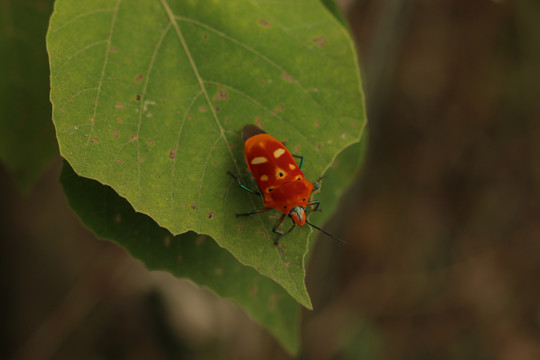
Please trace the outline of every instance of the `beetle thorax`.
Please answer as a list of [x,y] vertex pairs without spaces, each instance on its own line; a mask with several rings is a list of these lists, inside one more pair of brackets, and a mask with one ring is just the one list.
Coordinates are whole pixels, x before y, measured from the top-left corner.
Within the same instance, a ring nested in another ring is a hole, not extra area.
[[[304,179],[287,183],[286,183],[265,194],[264,199],[265,205],[276,209],[288,215],[290,215],[292,211],[295,207],[305,208],[308,204],[311,193],[313,189],[313,185],[308,181]],[[302,224],[305,220],[305,215]]]

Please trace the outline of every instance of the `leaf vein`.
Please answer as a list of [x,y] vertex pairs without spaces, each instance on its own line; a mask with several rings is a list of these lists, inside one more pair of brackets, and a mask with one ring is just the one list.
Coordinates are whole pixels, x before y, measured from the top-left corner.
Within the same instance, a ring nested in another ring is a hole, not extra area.
[[155,46],[146,74],[141,97],[140,101],[139,116],[136,135],[136,142],[137,160],[136,158],[137,166],[137,177],[138,195],[140,198],[141,192],[141,173],[140,150],[140,132],[142,120],[142,115],[144,111],[145,98],[151,73],[157,56],[157,54],[163,43],[163,41],[171,26],[170,22],[162,33]]
[[[274,61],[250,46],[234,38],[227,34],[194,19],[176,15],[175,18],[179,20],[193,23],[215,33],[223,38],[232,42],[237,45],[242,47],[255,55],[260,58],[267,63],[281,72],[287,74],[291,75],[291,72],[286,70]],[[309,92],[295,76],[294,84],[300,88],[305,95],[309,98],[325,113],[329,116],[326,109],[318,102]]]
[[[201,91],[194,96],[191,102],[185,112],[180,125],[177,135],[177,137],[174,149],[176,151],[178,151],[178,148],[185,121],[191,109],[196,101],[203,92]],[[171,200],[172,206],[174,209],[174,192],[175,172],[178,156],[176,155],[173,161],[172,171],[171,176],[172,177],[171,182]]]
[[116,23],[117,18],[120,4],[122,0],[117,0],[116,4],[111,21],[111,24],[107,41],[107,46],[105,52],[105,56],[96,93],[96,97],[94,109],[92,118],[95,120],[91,124],[90,131],[85,145],[85,149],[83,163],[87,163],[87,159],[89,146],[93,131],[100,97],[106,69],[108,64],[109,56],[111,52],[110,48],[114,27]]
[[[247,100],[258,106],[267,112],[272,116],[286,123],[286,120],[260,102],[256,99],[250,96],[244,92],[229,85],[224,84],[209,80],[205,80],[205,82],[211,84],[225,88],[238,94],[243,97]],[[312,141],[306,137],[304,133],[294,126],[294,122],[289,122],[288,126],[292,127],[296,133],[298,137],[304,138],[308,143]]]
[[239,167],[234,156],[226,138],[224,129],[219,120],[214,107],[211,101],[203,80],[200,74],[197,66],[189,48],[184,38],[181,30],[176,20],[175,21],[176,17],[173,13],[166,0],[161,0],[162,5],[164,8],[168,16],[170,21],[174,27],[181,45],[185,52],[191,67],[198,82],[200,88],[205,98],[213,117],[216,124],[220,132],[220,134],[227,146],[226,147],[232,160],[235,165],[237,171],[239,171]]
[[74,58],[87,50],[91,48],[108,42],[108,41],[109,40],[105,39],[90,44],[82,48],[71,55],[61,64],[58,67],[54,74],[55,74],[54,79],[61,73],[62,68]]
[[[210,157],[211,157],[214,148],[220,139],[222,139],[222,138],[221,134],[213,143],[208,152],[208,154],[205,160],[201,174],[200,178],[199,193],[198,199],[197,202],[197,209],[200,209],[200,202],[202,194],[202,190],[206,173],[206,171]],[[199,223],[200,223],[203,217],[199,215],[198,219]]]
[[[211,110],[216,123],[221,133],[221,136],[226,144],[226,147],[239,173],[238,165],[232,153],[232,152],[225,135],[224,130],[220,123],[214,108],[211,103],[209,95],[193,58],[178,24],[175,20],[176,18],[183,19],[186,18],[175,16],[165,0],[161,0],[162,3],[177,33],[179,39],[197,79],[200,87],[206,99],[210,109]],[[298,293],[298,289],[292,275],[284,262],[282,257],[278,254],[282,264],[294,288]]]
[[78,15],[72,18],[68,21],[60,26],[53,30],[52,33],[55,33],[67,26],[75,22],[84,17],[93,15],[101,13],[112,12],[116,10],[113,8],[104,8],[102,9],[98,9],[84,13]]
[[56,106],[56,110],[61,110],[74,100],[73,99],[85,92],[90,91],[96,90],[98,88],[96,87],[89,87],[91,88],[87,88],[83,89],[72,95],[67,97],[67,101],[66,99],[62,104],[57,107]]

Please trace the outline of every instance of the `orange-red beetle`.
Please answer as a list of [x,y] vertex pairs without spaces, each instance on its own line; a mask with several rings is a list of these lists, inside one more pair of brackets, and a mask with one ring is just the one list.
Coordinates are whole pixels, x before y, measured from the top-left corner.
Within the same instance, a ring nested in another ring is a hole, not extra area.
[[[246,125],[241,132],[244,142],[245,161],[258,186],[259,191],[253,190],[243,185],[238,177],[229,172],[237,181],[240,187],[252,193],[263,197],[265,208],[253,210],[247,213],[237,214],[235,216],[247,216],[275,209],[284,213],[271,230],[279,235],[275,242],[290,232],[296,225],[302,226],[306,223],[329,236],[342,242],[344,241],[328,233],[307,221],[305,207],[315,205],[314,212],[319,208],[319,200],[310,201],[311,193],[320,187],[306,180],[302,171],[304,161],[303,157],[291,154],[287,148],[279,141],[254,125]],[[287,214],[292,220],[294,225],[285,233],[278,233],[277,229]],[[300,158],[300,166],[295,162],[294,157]]]

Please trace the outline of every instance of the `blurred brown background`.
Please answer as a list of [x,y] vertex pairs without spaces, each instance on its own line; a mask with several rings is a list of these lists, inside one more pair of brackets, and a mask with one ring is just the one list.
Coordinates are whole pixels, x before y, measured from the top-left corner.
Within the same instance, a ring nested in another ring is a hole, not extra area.
[[[309,271],[308,285],[316,310],[304,312],[301,359],[540,359],[540,68],[540,2],[536,0],[509,1],[467,0],[361,0],[341,2],[357,42],[367,95],[370,141],[366,167],[327,229],[348,240],[347,247],[321,238],[315,249]],[[279,345],[230,301],[218,299],[208,291],[160,272],[150,273],[117,246],[94,238],[79,222],[69,208],[57,180],[61,166],[58,160],[27,196],[20,196],[5,168],[0,169],[0,197],[3,203],[1,252],[2,296],[2,358],[28,359],[289,359]]]

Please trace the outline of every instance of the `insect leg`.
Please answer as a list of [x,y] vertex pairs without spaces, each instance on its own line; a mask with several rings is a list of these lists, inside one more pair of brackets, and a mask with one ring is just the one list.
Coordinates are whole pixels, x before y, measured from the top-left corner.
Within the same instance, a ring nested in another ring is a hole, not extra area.
[[243,216],[248,216],[264,212],[274,209],[270,207],[265,207],[267,208],[257,209],[253,210],[247,213],[239,213],[235,214],[237,218],[238,217]]
[[228,174],[234,178],[237,182],[239,186],[240,187],[245,190],[255,195],[262,196],[262,194],[258,191],[251,189],[244,185],[242,183],[239,176],[236,176],[232,173],[228,171],[227,174]]
[[276,233],[282,235],[276,231],[279,226],[280,226],[283,221],[285,217],[285,214],[282,214],[282,215],[273,227],[272,230],[272,232]]
[[281,224],[283,221],[285,217],[285,214],[283,214],[273,227],[271,231],[279,235],[274,242],[274,243],[276,246],[281,238],[282,238],[292,231],[295,226],[295,225],[294,221],[293,224],[291,228],[285,233],[281,233],[277,231],[277,229]]
[[300,164],[299,167],[301,171],[303,169],[304,161],[305,160],[303,156],[302,156],[291,154],[293,157],[301,159],[300,160]]
[[326,177],[326,175],[323,175],[315,182],[318,183]]
[[314,185],[313,191],[314,191],[320,188],[320,184],[319,184],[321,181],[322,180],[327,176],[325,175],[321,176],[315,183],[315,187]]
[[320,205],[320,201],[318,200],[313,200],[313,201],[307,204],[306,206],[311,206],[315,205],[315,209],[314,207],[313,211],[323,211],[318,209]]

